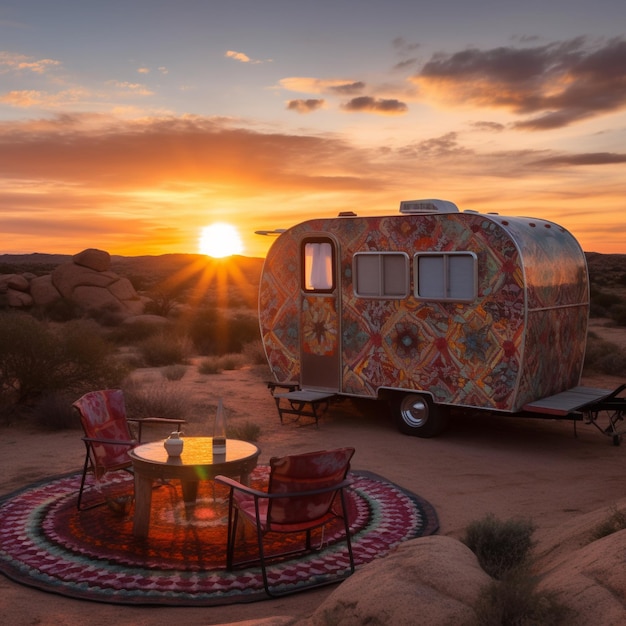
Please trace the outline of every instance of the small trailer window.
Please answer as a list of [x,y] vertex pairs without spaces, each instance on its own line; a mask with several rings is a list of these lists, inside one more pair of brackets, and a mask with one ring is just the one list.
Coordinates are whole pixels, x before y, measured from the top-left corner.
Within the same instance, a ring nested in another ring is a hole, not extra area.
[[354,255],[353,268],[355,296],[366,298],[404,298],[408,296],[409,290],[409,257],[404,253],[358,253]]
[[422,299],[439,300],[471,301],[475,299],[477,294],[477,259],[474,253],[458,252],[460,253],[421,253],[414,256],[414,271],[416,279],[415,290],[415,296]]
[[303,285],[305,291],[316,292],[331,292],[334,288],[334,247],[332,243],[329,239],[319,238],[306,240],[303,245]]

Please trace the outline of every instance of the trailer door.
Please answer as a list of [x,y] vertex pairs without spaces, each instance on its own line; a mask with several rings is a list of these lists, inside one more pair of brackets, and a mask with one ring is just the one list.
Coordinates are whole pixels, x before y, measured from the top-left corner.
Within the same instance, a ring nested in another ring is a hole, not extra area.
[[301,246],[301,286],[300,319],[301,384],[302,389],[314,389],[336,391],[340,390],[340,357],[341,353],[339,319],[339,310],[340,300],[337,273],[337,245],[330,237],[316,236],[303,239]]

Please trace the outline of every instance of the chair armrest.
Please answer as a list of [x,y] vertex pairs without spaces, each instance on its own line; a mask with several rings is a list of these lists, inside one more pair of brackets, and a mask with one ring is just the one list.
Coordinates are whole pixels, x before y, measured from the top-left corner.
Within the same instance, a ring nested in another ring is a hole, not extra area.
[[82,440],[86,443],[95,443],[108,444],[119,445],[136,446],[138,442],[137,440],[117,440],[113,439],[97,438],[83,437]]
[[263,494],[267,499],[286,498],[291,498],[311,496],[340,490],[348,487],[352,484],[352,480],[349,477],[340,482],[323,488],[296,492],[276,493],[267,493]]
[[297,492],[279,493],[268,493],[251,488],[229,477],[218,475],[213,479],[217,482],[227,485],[233,490],[238,490],[253,496],[261,498],[273,499],[280,498],[291,498],[316,495],[338,490],[349,487],[352,483],[351,479],[347,478],[339,483],[326,487],[318,489]]
[[131,422],[144,423],[159,423],[178,424],[182,424],[186,423],[186,420],[181,418],[173,418],[151,417],[146,417],[144,418],[127,418],[127,421]]
[[223,484],[230,487],[233,490],[238,490],[253,496],[258,497],[268,497],[267,493],[247,486],[229,477],[222,475],[217,475],[214,479],[215,481]]

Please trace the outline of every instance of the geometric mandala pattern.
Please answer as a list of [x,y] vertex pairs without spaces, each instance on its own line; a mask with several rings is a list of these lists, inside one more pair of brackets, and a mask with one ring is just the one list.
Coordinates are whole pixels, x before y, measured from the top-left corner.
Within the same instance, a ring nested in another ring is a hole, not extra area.
[[[339,351],[339,370],[330,388],[351,396],[376,397],[380,387],[429,391],[436,403],[515,412],[529,402],[578,385],[584,357],[588,311],[588,282],[585,257],[577,241],[563,228],[542,220],[467,213],[454,213],[360,218],[356,217],[310,220],[289,229],[278,238],[267,254],[260,284],[259,313],[261,331],[269,364],[278,381],[300,381],[303,387],[316,384],[300,366],[314,327],[316,338],[337,338],[331,349]],[[353,265],[354,254],[377,251],[404,251],[410,260],[418,251],[472,252],[477,258],[477,297],[471,302],[416,299],[413,266],[409,262],[410,288],[408,296],[399,300],[355,296]],[[303,295],[300,284],[299,245],[303,238],[324,236],[336,242],[338,288],[334,294],[339,319],[316,310],[311,322],[311,300],[319,298],[319,309],[326,305],[319,296]]]
[[[191,513],[185,509],[179,487],[173,481],[154,490],[150,532],[147,540],[136,540],[132,534],[132,513],[121,516],[105,505],[79,512],[75,505],[81,474],[71,474],[23,489],[0,500],[0,571],[17,582],[70,597],[110,603],[141,605],[203,606],[254,601],[266,598],[260,568],[255,566],[227,571],[225,565],[227,502],[226,493],[209,481],[202,481],[195,511]],[[348,509],[356,567],[385,555],[402,541],[435,533],[438,529],[437,514],[428,502],[374,474],[354,470],[349,475],[353,484],[347,493]],[[315,580],[321,583],[349,569],[349,563],[342,533],[343,523],[339,522],[326,528],[313,539],[319,550],[308,555],[276,562],[268,568],[270,584],[280,590],[296,591]],[[101,488],[110,498],[132,492],[132,479],[120,471]],[[255,555],[255,533],[248,532],[241,539],[238,557]],[[252,476],[252,486],[262,486],[268,467],[258,466]],[[285,550],[284,538],[279,537],[267,547],[269,552]],[[103,497],[92,488],[85,497]],[[302,541],[297,536],[286,541]]]

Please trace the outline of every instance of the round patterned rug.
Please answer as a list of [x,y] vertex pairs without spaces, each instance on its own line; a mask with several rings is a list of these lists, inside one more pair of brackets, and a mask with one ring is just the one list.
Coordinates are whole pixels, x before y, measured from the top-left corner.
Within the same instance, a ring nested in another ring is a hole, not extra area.
[[[142,542],[132,535],[132,502],[124,503],[132,498],[132,477],[120,471],[103,486],[103,494],[94,489],[86,491],[87,500],[107,496],[109,504],[78,512],[75,506],[81,474],[72,474],[27,487],[0,500],[0,571],[16,582],[70,597],[112,603],[142,605],[201,606],[252,601],[266,598],[260,568],[256,566],[225,570],[225,551],[228,505],[226,489],[209,481],[202,482],[194,511],[185,509],[177,480],[154,488],[149,538]],[[349,474],[353,482],[347,494],[347,505],[356,567],[386,554],[402,541],[435,533],[438,529],[437,513],[428,502],[379,476],[366,472],[354,471]],[[331,582],[350,569],[342,522],[335,525],[328,525],[314,539],[315,551],[307,555],[277,560],[267,568],[271,586],[280,591],[297,591],[310,585],[313,580],[320,584]],[[238,538],[235,560],[245,561],[256,554],[256,534],[247,528]],[[304,537],[297,535],[277,536],[268,536],[267,552],[276,554],[301,545]],[[268,471],[268,467],[258,467],[252,477],[252,486],[262,487]]]

